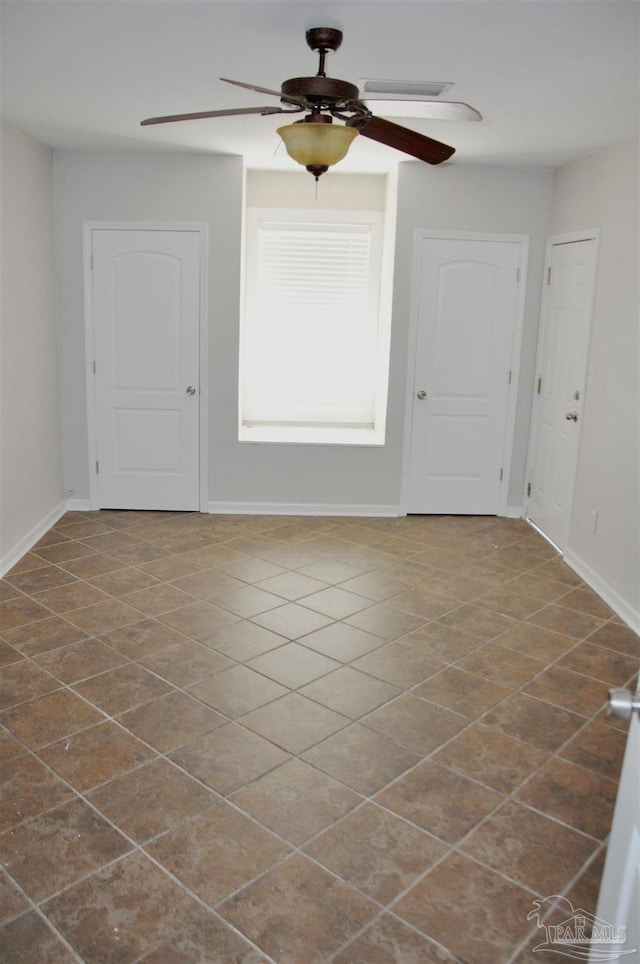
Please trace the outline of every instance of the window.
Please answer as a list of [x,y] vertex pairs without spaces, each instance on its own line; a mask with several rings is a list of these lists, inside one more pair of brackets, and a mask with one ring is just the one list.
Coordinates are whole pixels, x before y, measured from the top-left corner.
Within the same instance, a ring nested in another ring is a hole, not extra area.
[[382,267],[382,215],[377,212],[346,212],[250,209],[247,213],[245,313],[241,347],[240,440],[361,444],[383,444],[388,362],[388,326],[380,324],[380,283]]

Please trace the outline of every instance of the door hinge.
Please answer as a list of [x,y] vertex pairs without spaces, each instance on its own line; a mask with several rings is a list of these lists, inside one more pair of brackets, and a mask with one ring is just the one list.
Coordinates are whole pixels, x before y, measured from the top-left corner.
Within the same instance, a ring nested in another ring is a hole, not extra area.
[[96,373],[96,361],[94,360],[92,364],[92,368],[94,376]]
[[542,376],[539,376],[537,382],[537,394],[541,394],[542,382]]
[[504,480],[503,479],[503,468],[501,468],[500,471],[500,481]]
[[547,269],[547,286],[551,285],[551,282],[552,268],[550,265]]
[[516,283],[519,283],[520,281],[520,270],[519,266],[516,270]]
[[509,370],[508,375],[508,384],[511,385],[512,379],[512,372],[513,371]]
[[96,470],[96,474],[99,474],[99,463],[97,459],[95,465]]
[[527,485],[527,496],[530,497],[531,495],[531,485],[530,481]]

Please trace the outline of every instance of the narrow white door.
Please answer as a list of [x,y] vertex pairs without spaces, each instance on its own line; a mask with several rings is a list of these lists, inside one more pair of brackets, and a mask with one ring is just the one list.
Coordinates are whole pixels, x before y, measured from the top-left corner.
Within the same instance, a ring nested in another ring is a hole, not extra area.
[[577,467],[578,451],[586,385],[596,266],[597,242],[593,236],[583,240],[551,242],[547,260],[541,320],[540,344],[533,424],[531,468],[529,474],[527,516],[561,551],[567,546]]
[[[631,719],[601,885],[595,923],[598,929],[592,937],[590,963],[615,960],[640,963],[640,717],[635,711]],[[636,695],[640,696],[640,685]]]
[[413,400],[406,510],[410,513],[454,514],[497,514],[499,509],[511,375],[510,371],[517,315],[518,275],[521,253],[519,242],[442,238],[420,238],[417,262],[417,332],[413,381]]
[[200,232],[194,231],[93,229],[92,234],[97,466],[98,505],[102,508],[177,510],[199,509],[199,344],[200,314]]

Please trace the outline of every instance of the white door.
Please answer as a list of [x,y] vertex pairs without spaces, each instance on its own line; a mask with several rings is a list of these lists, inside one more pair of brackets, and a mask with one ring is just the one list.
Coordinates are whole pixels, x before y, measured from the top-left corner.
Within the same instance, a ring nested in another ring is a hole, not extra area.
[[598,932],[592,936],[590,964],[609,960],[640,962],[640,720],[638,712],[634,712],[631,719],[605,864],[596,913]]
[[529,471],[527,517],[562,551],[567,545],[577,467],[578,451],[585,392],[596,269],[597,238],[590,236],[582,240],[568,241],[552,239],[548,249],[543,299],[537,381],[533,420],[531,467]]
[[512,356],[518,311],[518,286],[521,245],[515,241],[420,237],[416,263],[417,330],[413,384],[412,416],[406,505],[408,513],[459,514],[498,514],[504,469],[509,394],[512,389]]
[[92,281],[94,336],[98,506],[104,508],[175,510],[199,509],[199,341],[200,319],[200,232],[194,231],[96,229],[92,230]]

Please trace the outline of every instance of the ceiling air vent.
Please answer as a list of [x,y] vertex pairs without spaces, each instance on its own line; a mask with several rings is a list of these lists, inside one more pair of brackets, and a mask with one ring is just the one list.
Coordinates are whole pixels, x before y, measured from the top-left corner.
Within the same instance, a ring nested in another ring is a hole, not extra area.
[[363,99],[371,98],[382,95],[386,99],[416,99],[437,97],[454,85],[450,82],[416,82],[388,80],[362,79],[359,84]]

